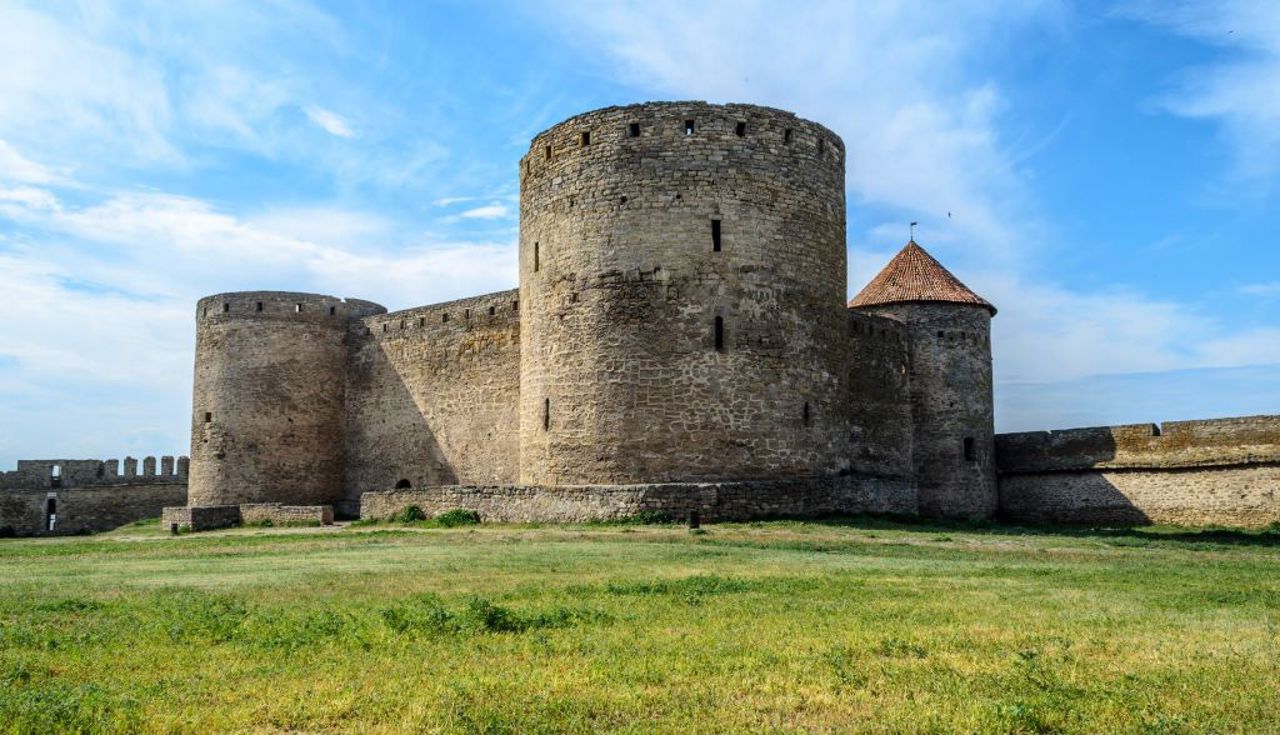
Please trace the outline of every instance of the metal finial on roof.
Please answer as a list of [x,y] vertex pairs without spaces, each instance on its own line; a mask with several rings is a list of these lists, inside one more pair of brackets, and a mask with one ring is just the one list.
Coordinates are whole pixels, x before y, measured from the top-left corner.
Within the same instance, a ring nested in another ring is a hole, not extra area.
[[909,237],[909,242],[914,242],[914,230],[918,223],[917,221],[910,222]]

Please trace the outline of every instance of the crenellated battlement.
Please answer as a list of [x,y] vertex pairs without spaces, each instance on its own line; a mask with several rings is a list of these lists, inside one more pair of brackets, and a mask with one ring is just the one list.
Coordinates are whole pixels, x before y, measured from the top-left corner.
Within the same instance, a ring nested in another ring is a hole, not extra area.
[[1071,471],[1094,469],[1149,469],[1226,466],[1280,462],[1280,414],[1232,418],[1141,424],[1004,434],[996,436],[997,461],[1001,474]]
[[188,475],[189,458],[185,456],[167,456],[150,456],[140,459],[126,456],[123,461],[115,458],[103,460],[93,459],[58,459],[18,460],[14,471],[0,472],[0,490],[17,490],[79,488],[97,486],[186,483]]
[[519,323],[519,290],[513,289],[484,295],[364,317],[354,326],[363,336],[377,340],[422,339],[429,341],[450,339],[475,329],[509,328]]
[[269,291],[250,291],[216,294],[200,299],[196,310],[198,324],[212,324],[234,320],[250,320],[331,323],[338,327],[345,326],[346,321],[386,312],[385,307],[366,300],[305,293]]

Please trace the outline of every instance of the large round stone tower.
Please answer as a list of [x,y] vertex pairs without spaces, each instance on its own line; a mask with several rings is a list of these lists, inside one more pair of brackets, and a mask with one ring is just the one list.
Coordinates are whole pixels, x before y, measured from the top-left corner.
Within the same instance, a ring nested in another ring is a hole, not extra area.
[[910,393],[913,427],[913,457],[920,512],[924,516],[979,519],[994,516],[998,502],[994,445],[992,368],[989,325],[996,308],[966,287],[913,240],[850,302],[850,307],[900,321],[906,327],[910,369]]
[[786,112],[763,107],[686,102],[606,108],[571,118],[536,136],[521,163],[520,298],[521,308],[520,481],[527,484],[633,483],[789,477],[835,473],[844,467],[844,428],[838,388],[844,332],[845,247],[844,144],[831,130]]
[[294,504],[334,504],[342,499],[344,390],[347,359],[346,337],[349,320],[386,311],[374,303],[309,294],[278,292],[243,292],[207,296],[197,304],[197,332],[188,505],[205,506],[263,502]]

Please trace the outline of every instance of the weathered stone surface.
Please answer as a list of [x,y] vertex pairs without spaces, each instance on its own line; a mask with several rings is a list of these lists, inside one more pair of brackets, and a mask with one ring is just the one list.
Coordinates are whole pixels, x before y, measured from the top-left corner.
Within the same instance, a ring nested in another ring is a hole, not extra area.
[[519,309],[518,292],[513,290],[431,306],[367,317],[353,325],[347,374],[345,457],[345,510],[349,515],[358,512],[360,494],[406,482],[415,488],[430,485],[515,483],[518,478],[519,438],[518,410],[520,363]]
[[815,517],[842,514],[914,514],[917,500],[910,484],[901,480],[863,476],[848,476],[813,479],[718,483],[656,484],[612,486],[450,486],[365,493],[362,497],[361,518],[387,518],[414,504],[431,516],[456,508],[477,511],[483,520],[494,522],[573,522],[626,519],[642,513],[658,513],[675,520],[686,519],[691,511],[697,511],[703,521],[712,522],[777,517]]
[[1259,527],[1280,522],[1280,464],[1264,465],[1243,464],[1236,466],[1217,466],[1190,468],[1131,469],[1014,474],[1000,476],[1000,515],[1007,520],[1043,523],[1077,523],[1123,525],[1153,523],[1195,526],[1208,525]]
[[1213,420],[1172,422],[998,435],[995,442],[1000,473],[1000,514],[1018,521],[1126,524],[1151,522],[1172,524],[1261,526],[1280,521],[1280,416],[1255,416]]
[[831,130],[783,111],[747,105],[714,105],[692,102],[647,104],[602,109],[571,118],[537,135],[522,161],[520,254],[521,336],[520,482],[533,485],[691,481],[833,474],[849,467],[846,411],[840,400],[846,370],[844,144]]
[[31,535],[64,535],[108,530],[142,519],[156,517],[164,506],[186,503],[185,456],[175,465],[171,457],[160,463],[162,472],[157,473],[155,457],[147,457],[143,461],[144,475],[127,468],[137,463],[126,462],[126,471],[121,473],[118,459],[102,460],[65,459],[19,460],[16,471],[0,472],[0,534]]

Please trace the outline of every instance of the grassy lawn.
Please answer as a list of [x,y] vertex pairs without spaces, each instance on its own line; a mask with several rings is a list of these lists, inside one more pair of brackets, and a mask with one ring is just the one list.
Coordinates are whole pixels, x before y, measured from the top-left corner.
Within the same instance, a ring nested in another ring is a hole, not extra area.
[[1280,732],[1280,534],[1151,530],[1091,532],[931,526],[854,520],[718,525],[698,534],[673,526],[489,527],[434,529],[409,526],[253,529],[170,538],[151,524],[91,538],[0,541],[0,732],[680,732],[1068,732],[1087,733]]

